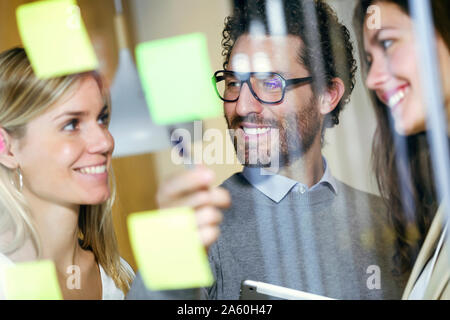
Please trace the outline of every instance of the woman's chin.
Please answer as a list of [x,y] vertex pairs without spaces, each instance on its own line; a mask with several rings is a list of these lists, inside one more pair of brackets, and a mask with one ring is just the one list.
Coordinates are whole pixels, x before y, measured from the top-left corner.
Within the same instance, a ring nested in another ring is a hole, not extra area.
[[109,200],[110,196],[110,192],[104,192],[106,193],[95,195],[91,195],[85,199],[84,200],[82,204],[85,205],[100,205],[104,203]]
[[426,131],[425,121],[407,122],[400,121],[396,121],[395,124],[395,130],[399,135],[406,136],[410,136],[421,133],[425,131]]

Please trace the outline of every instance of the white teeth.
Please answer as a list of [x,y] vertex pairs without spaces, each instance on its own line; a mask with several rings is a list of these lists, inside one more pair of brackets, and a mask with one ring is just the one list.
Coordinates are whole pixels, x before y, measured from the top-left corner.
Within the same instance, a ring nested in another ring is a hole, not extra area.
[[250,135],[264,134],[267,133],[270,129],[270,127],[260,128],[253,128],[243,127],[245,134]]
[[391,107],[393,107],[397,105],[405,96],[405,90],[404,92],[403,90],[398,92],[391,97],[389,98],[388,105]]
[[103,166],[88,167],[79,169],[80,172],[84,174],[101,174],[106,172],[106,165],[101,165]]

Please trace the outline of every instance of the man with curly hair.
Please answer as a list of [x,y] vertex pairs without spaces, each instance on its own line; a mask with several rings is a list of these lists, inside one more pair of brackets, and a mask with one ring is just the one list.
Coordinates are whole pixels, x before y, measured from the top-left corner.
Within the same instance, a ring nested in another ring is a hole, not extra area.
[[[282,13],[286,27],[280,29],[271,17],[273,9],[268,7],[272,1],[237,1],[233,14],[226,19],[223,37],[224,70],[215,73],[218,94],[224,102],[224,112],[240,160],[244,165],[244,170],[226,180],[222,186],[230,192],[232,199],[231,209],[225,211],[219,239],[209,250],[210,261],[216,278],[215,284],[207,290],[209,298],[238,299],[241,281],[249,279],[287,287],[339,299],[399,299],[406,279],[393,276],[391,261],[393,250],[383,204],[380,198],[355,189],[334,178],[321,152],[325,130],[339,124],[339,114],[348,101],[355,82],[356,62],[353,56],[353,48],[347,28],[339,22],[331,8],[323,1],[284,1]],[[275,165],[268,158],[277,160]]]
[[[202,289],[203,299],[239,299],[241,282],[245,280],[259,281],[339,299],[399,299],[406,279],[394,276],[392,270],[393,243],[385,216],[385,209],[380,198],[355,189],[334,178],[321,152],[325,130],[339,123],[339,114],[348,101],[355,82],[356,62],[353,57],[353,49],[347,28],[339,22],[334,12],[325,2],[318,0],[285,0],[281,12],[285,24],[271,17],[270,0],[237,1],[233,14],[224,21],[223,40],[224,70],[217,71],[214,76],[218,94],[224,102],[224,112],[239,160],[244,164],[244,170],[228,178],[222,186],[230,192],[233,201],[230,209],[225,211],[219,239],[209,250],[210,263],[215,277],[213,287]],[[139,291],[136,284],[132,290]]]

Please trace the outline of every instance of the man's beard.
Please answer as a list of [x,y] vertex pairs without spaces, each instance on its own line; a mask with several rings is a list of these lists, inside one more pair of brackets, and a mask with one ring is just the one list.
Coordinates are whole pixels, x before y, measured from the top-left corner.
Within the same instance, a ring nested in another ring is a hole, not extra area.
[[[300,158],[310,150],[321,130],[322,125],[316,99],[313,97],[305,104],[298,111],[284,114],[282,119],[264,119],[260,114],[252,113],[244,117],[237,116],[231,119],[226,118],[229,130],[237,130],[241,122],[246,122],[270,127],[279,131],[277,135],[272,134],[263,139],[259,139],[255,150],[249,148],[249,143],[245,141],[241,141],[232,134],[233,144],[240,163],[248,167],[267,167],[271,166],[271,162],[266,160],[278,157],[277,164],[281,167],[288,166]],[[252,160],[251,154],[252,152],[258,156],[256,161]],[[260,151],[265,149],[266,152]]]

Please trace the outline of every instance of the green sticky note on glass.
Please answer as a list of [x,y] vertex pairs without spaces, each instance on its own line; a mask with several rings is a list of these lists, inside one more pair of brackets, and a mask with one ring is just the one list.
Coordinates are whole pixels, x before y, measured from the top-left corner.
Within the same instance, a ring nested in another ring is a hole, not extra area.
[[43,261],[21,263],[6,268],[4,272],[5,274],[5,295],[8,300],[63,300],[57,277],[56,269],[52,261],[42,260]]
[[75,0],[48,0],[44,1],[39,1],[19,6],[16,13],[19,32],[26,52],[36,76],[40,78],[48,78],[55,77],[97,69],[98,67],[98,61],[81,17],[80,10]]
[[197,228],[194,212],[191,208],[175,208],[143,213],[136,213],[129,216],[128,225],[131,243],[139,270],[147,287],[152,290],[162,290],[183,289],[210,286],[214,282],[206,252],[200,240]]
[[206,37],[201,33],[193,33],[139,44],[136,48],[137,67],[153,121],[158,124],[167,125],[224,116],[220,101],[216,96],[211,80],[213,74],[211,70]]

